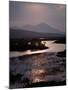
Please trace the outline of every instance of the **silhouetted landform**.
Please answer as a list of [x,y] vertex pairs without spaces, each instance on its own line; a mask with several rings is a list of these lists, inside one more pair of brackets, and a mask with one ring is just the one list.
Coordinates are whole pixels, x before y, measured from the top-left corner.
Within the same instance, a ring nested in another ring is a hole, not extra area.
[[32,50],[40,50],[49,48],[44,45],[42,44],[41,43],[40,39],[30,39],[32,40],[28,39],[10,39],[10,51],[19,51]]
[[61,30],[58,30],[45,23],[41,23],[37,25],[32,26],[34,25],[27,25],[19,28],[19,27],[10,28],[10,38],[50,38],[48,39],[52,38],[56,38],[65,36],[65,33],[60,31]]
[[59,40],[57,40],[53,43],[62,43],[62,44],[66,43],[66,38],[65,37],[63,38],[59,38]]
[[59,30],[58,30],[51,26],[46,23],[42,22],[36,25],[26,25],[20,28],[22,29],[32,31],[38,32],[49,33],[57,33],[55,34],[59,33],[57,34],[62,33],[64,32],[62,32]]
[[57,55],[59,57],[66,57],[66,50],[62,51],[64,52],[58,52]]
[[13,39],[24,39],[22,38],[27,39],[37,39],[41,38],[50,39],[58,39],[66,36],[64,35],[66,34],[60,33],[51,33],[53,32],[49,33],[47,33],[43,32],[45,33],[41,32],[36,32],[27,30],[19,29],[10,29],[10,38]]
[[[52,40],[52,38],[50,39],[42,38],[36,39],[38,38],[31,39],[27,38],[29,39],[23,39],[25,38],[21,39],[10,39],[10,51],[19,51],[32,50],[40,50],[47,49],[49,48],[40,42],[44,40],[46,41],[47,40]],[[66,42],[66,41],[65,37],[60,38],[56,39],[57,40],[53,43],[60,43],[65,44]]]
[[56,82],[57,81],[53,81],[49,82],[41,82],[33,83],[27,87],[42,87],[51,86],[55,86],[66,85],[66,81],[62,81]]

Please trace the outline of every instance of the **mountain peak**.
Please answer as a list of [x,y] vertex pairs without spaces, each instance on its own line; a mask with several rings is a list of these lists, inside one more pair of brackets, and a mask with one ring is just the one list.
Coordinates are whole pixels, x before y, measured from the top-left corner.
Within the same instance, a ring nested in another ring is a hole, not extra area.
[[26,25],[22,27],[22,29],[32,31],[37,32],[50,33],[61,33],[59,34],[63,33],[61,31],[54,28],[47,24],[43,22],[42,23],[35,25]]
[[37,25],[43,25],[41,26],[47,25],[49,25],[43,22]]
[[15,29],[25,30],[34,32],[43,33],[50,33],[61,34],[65,34],[59,30],[58,30],[47,24],[43,22],[41,23],[40,23],[36,25],[26,25],[22,27],[14,28]]

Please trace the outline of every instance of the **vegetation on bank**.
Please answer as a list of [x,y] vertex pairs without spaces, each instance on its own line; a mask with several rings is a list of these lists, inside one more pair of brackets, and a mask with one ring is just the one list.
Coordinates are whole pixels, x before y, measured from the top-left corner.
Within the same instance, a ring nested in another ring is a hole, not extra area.
[[39,39],[30,39],[32,40],[28,39],[10,39],[10,51],[19,51],[32,50],[40,50],[49,48],[45,46],[46,45],[41,44],[41,40]]
[[[10,39],[10,51],[25,51],[25,50],[42,50],[42,49],[48,49],[48,47],[41,43],[41,41],[43,41],[43,40],[48,40],[44,38],[43,39]],[[63,44],[64,43],[65,44],[66,43],[66,38],[59,38],[59,39],[55,39],[56,41],[54,43],[62,43]],[[48,39],[49,41],[50,39]],[[52,40],[52,39],[51,39]],[[54,40],[54,39],[53,40]]]
[[66,43],[66,38],[64,37],[65,38],[60,38],[53,43],[62,43],[62,44]]

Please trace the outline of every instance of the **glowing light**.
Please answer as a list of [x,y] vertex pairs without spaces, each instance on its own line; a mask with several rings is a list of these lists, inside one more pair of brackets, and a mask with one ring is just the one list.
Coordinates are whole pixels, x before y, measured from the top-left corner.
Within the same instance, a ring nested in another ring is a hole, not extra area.
[[43,75],[45,73],[46,74],[44,70],[42,69],[32,69],[31,74],[32,72],[31,78],[32,76],[32,81],[33,83],[43,81],[43,78],[40,76]]
[[26,4],[26,9],[30,12],[35,12],[33,11],[38,12],[39,12],[43,10],[44,9],[45,9],[46,9],[47,12],[47,7],[46,5],[45,8],[44,8],[45,7],[43,6],[39,4],[28,4],[27,6]]
[[38,78],[34,78],[36,79],[32,82],[40,82],[40,79]]
[[28,42],[28,45],[31,45],[31,42]]
[[45,44],[45,41],[41,41],[41,44]]

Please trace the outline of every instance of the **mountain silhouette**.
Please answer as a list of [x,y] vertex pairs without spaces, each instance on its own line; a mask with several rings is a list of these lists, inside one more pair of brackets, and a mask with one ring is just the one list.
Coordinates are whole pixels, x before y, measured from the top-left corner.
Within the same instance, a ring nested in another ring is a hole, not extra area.
[[30,25],[25,26],[18,28],[14,27],[16,28],[10,28],[10,38],[52,38],[61,37],[65,34],[62,32],[60,32],[60,31],[53,28],[47,24],[43,23],[41,23],[39,24],[34,26]]
[[60,34],[64,32],[61,32],[61,31],[54,28],[45,23],[41,23],[37,25],[26,25],[22,27],[22,29],[32,31],[37,32],[50,33],[60,33]]

